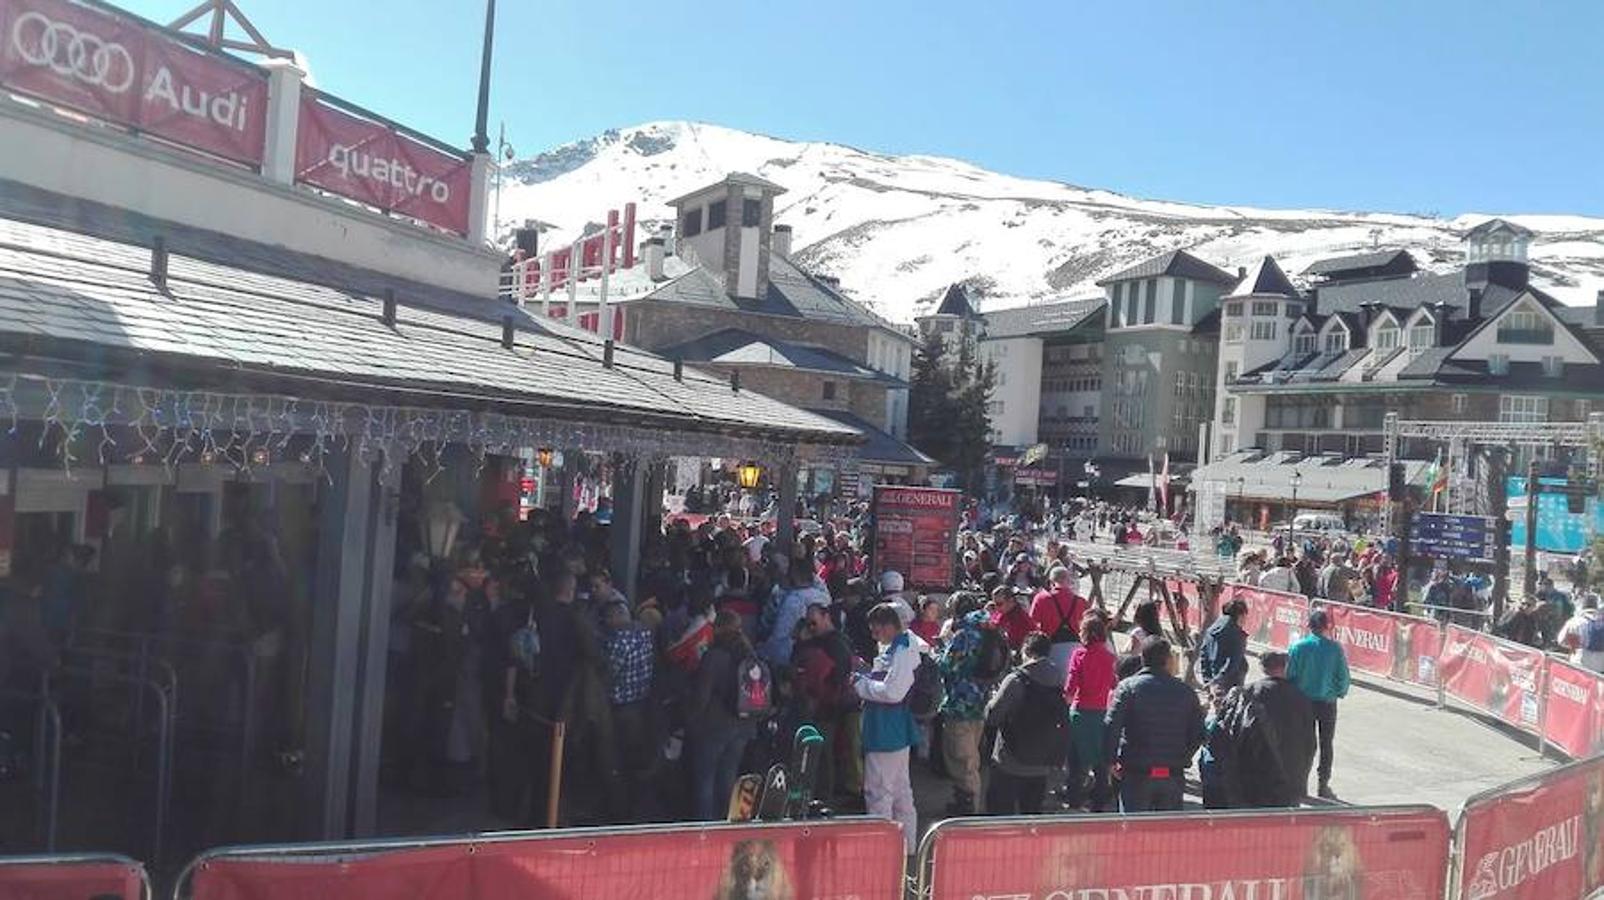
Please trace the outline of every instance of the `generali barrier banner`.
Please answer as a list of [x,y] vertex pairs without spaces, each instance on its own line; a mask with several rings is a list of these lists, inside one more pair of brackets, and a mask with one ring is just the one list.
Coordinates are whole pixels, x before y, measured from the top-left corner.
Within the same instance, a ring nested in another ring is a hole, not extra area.
[[352,900],[484,900],[525,897],[546,900],[658,900],[662,898],[793,898],[903,900],[903,845],[899,826],[885,821],[841,820],[791,825],[684,827],[671,831],[636,829],[582,832],[561,836],[472,841],[409,849],[343,852],[322,847],[317,853],[262,856],[219,854],[201,860],[193,870],[190,895],[194,900],[301,900],[308,897],[337,897]]
[[1242,625],[1250,641],[1278,650],[1285,650],[1305,632],[1310,601],[1301,595],[1268,590],[1237,584],[1227,584],[1219,600],[1221,608],[1233,598],[1246,601],[1247,609]]
[[1449,827],[1445,813],[1430,806],[1308,812],[1208,813],[1129,817],[1105,816],[1058,817],[991,823],[980,820],[958,820],[938,825],[926,839],[925,851],[932,859],[929,896],[934,900],[1323,900],[1437,900],[1445,894],[1449,856]]
[[1604,679],[1597,674],[1551,657],[1546,660],[1544,687],[1543,718],[1542,734],[1545,739],[1575,759],[1581,759],[1604,751]]
[[0,0],[0,88],[34,97],[226,159],[258,166],[263,161],[268,80],[261,69],[194,45],[165,30],[107,8],[54,0]]
[[1434,621],[1346,604],[1328,603],[1320,605],[1330,615],[1332,622],[1330,637],[1343,647],[1351,670],[1424,686],[1435,686],[1437,659],[1440,649],[1440,625]]
[[83,900],[87,898],[119,898],[123,900],[144,900],[142,869],[132,861],[81,861],[53,863],[7,863],[0,859],[0,900]]
[[1558,769],[1535,778],[1499,788],[1496,793],[1468,801],[1461,815],[1457,886],[1453,896],[1459,900],[1554,900],[1591,897],[1604,883],[1604,760],[1595,758]]
[[1540,726],[1541,676],[1545,667],[1545,655],[1538,650],[1504,641],[1460,626],[1448,625],[1438,662],[1439,673],[1446,693],[1515,727],[1535,733]]
[[464,235],[468,230],[471,165],[466,159],[415,139],[387,123],[370,120],[333,105],[323,96],[309,89],[303,90],[298,118],[295,171],[297,180],[379,209],[419,220]]

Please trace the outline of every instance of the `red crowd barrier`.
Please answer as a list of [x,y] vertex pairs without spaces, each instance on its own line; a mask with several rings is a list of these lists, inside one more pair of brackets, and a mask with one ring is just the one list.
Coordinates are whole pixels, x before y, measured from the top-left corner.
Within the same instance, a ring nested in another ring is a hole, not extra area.
[[1350,668],[1359,672],[1429,687],[1436,687],[1436,664],[1441,647],[1439,622],[1353,605],[1327,602],[1320,605],[1332,619],[1331,638],[1343,646]]
[[921,847],[921,895],[932,900],[993,900],[1135,900],[1139,898],[1301,900],[1362,897],[1368,900],[1439,900],[1446,890],[1449,864],[1449,826],[1445,813],[1430,807],[1412,807],[1302,811],[1241,811],[1122,816],[1091,816],[953,820],[936,825]]
[[1456,900],[1563,900],[1589,897],[1604,884],[1604,758],[1593,758],[1515,782],[1471,798],[1462,809],[1456,832],[1457,861],[1452,897]]
[[1547,657],[1540,651],[1455,625],[1446,628],[1438,666],[1445,693],[1512,726],[1536,734],[1541,726],[1541,681]]
[[0,900],[84,900],[88,898],[119,898],[123,900],[147,900],[150,896],[149,884],[142,864],[117,855],[67,855],[0,858]]
[[904,845],[898,825],[878,820],[844,819],[824,822],[759,825],[679,825],[476,836],[454,839],[225,849],[206,854],[190,864],[180,884],[180,895],[199,900],[298,900],[309,897],[367,898],[424,897],[434,900],[494,900],[498,898],[712,898],[785,897],[902,900]]
[[1595,673],[1551,657],[1546,662],[1543,699],[1543,738],[1575,759],[1580,759],[1604,751],[1604,679]]
[[1234,583],[1225,585],[1219,601],[1221,607],[1234,598],[1246,601],[1247,611],[1241,626],[1252,642],[1278,650],[1285,650],[1303,634],[1306,626],[1309,607],[1309,600],[1302,595],[1269,590]]

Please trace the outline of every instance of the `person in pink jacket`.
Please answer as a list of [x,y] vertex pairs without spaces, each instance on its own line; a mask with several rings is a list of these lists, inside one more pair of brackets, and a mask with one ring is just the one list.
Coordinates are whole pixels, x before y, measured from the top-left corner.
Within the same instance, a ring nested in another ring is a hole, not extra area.
[[1109,764],[1104,751],[1105,716],[1116,681],[1117,657],[1109,646],[1107,620],[1100,610],[1086,612],[1080,623],[1081,640],[1070,656],[1064,692],[1070,711],[1071,747],[1068,757],[1064,801],[1074,809],[1087,802],[1088,775],[1090,782],[1090,809],[1097,813],[1106,809],[1110,796]]

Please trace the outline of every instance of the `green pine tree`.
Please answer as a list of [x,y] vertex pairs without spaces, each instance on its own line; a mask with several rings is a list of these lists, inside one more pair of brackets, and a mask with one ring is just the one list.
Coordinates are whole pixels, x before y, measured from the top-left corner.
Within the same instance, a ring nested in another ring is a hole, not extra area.
[[955,473],[961,486],[971,489],[979,487],[990,443],[986,408],[996,381],[994,366],[979,361],[970,342],[962,343],[956,356],[950,353],[940,335],[931,333],[917,350],[913,361],[909,405],[909,433],[911,443]]

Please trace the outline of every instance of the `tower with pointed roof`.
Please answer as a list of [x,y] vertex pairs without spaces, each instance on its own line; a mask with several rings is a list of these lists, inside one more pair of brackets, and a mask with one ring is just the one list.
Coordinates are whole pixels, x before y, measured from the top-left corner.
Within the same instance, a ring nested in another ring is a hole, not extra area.
[[1306,300],[1271,256],[1265,256],[1252,266],[1239,271],[1240,277],[1235,287],[1222,298],[1220,338],[1215,396],[1214,431],[1210,456],[1216,458],[1243,445],[1243,435],[1254,435],[1264,425],[1264,399],[1257,396],[1237,396],[1226,390],[1239,373],[1252,371],[1283,358],[1291,345],[1293,325],[1306,310]]
[[962,283],[953,283],[947,288],[933,313],[915,318],[920,340],[928,340],[932,334],[939,335],[943,341],[949,354],[955,353],[966,344],[973,350],[976,342],[984,332],[985,321]]

